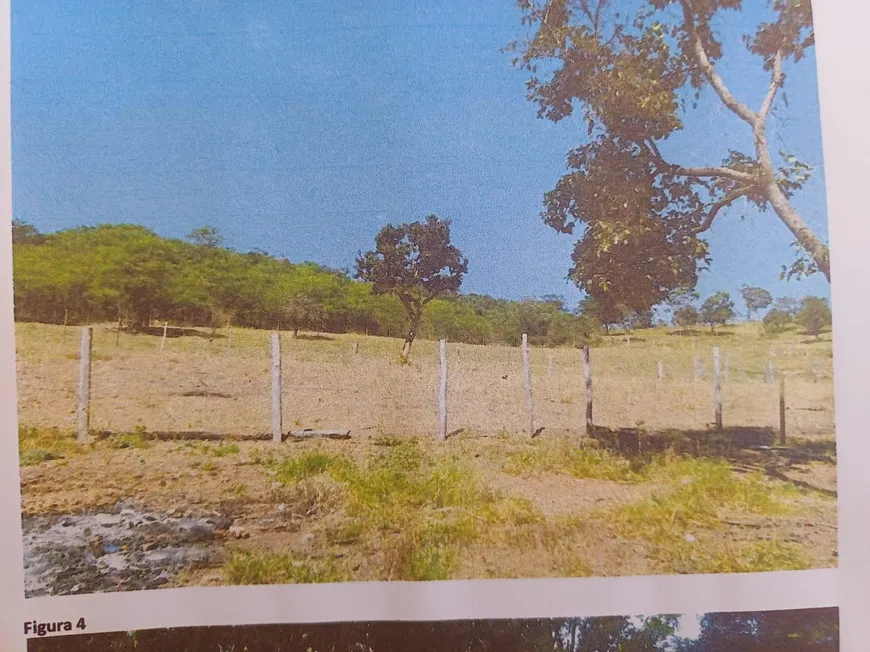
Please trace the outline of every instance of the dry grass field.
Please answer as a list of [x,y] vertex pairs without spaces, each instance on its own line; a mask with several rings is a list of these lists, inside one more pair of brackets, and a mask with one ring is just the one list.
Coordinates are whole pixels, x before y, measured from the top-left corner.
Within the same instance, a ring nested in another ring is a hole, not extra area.
[[[232,338],[172,337],[161,354],[159,336],[122,334],[119,346],[108,327],[95,327],[92,428],[115,433],[83,446],[73,441],[78,329],[18,323],[21,478],[29,595],[39,595],[207,584],[733,572],[836,566],[836,482],[830,335],[817,340],[792,332],[771,340],[751,323],[688,337],[657,329],[607,338],[592,351],[596,425],[642,432],[705,430],[713,419],[711,365],[713,345],[722,351],[725,432],[778,427],[778,384],[764,381],[768,360],[787,375],[787,446],[710,447],[626,456],[582,435],[585,402],[579,350],[532,348],[532,370],[536,425],[545,429],[534,440],[527,436],[520,351],[516,348],[449,344],[448,442],[436,443],[438,343],[418,340],[408,367],[397,363],[398,340],[350,335],[283,338],[285,428],[350,428],[351,440],[271,443],[242,439],[269,430],[269,352],[266,332],[233,330]],[[189,430],[226,433],[225,441],[153,441],[147,432]],[[704,364],[704,378],[694,379],[693,358]],[[665,378],[657,381],[657,361],[663,361]]]

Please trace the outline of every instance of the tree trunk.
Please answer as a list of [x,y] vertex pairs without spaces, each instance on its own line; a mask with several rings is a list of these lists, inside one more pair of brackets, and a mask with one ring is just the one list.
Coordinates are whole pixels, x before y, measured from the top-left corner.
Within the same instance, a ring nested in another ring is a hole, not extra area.
[[409,330],[407,334],[402,348],[401,357],[403,361],[407,362],[409,358],[411,347],[416,335],[413,325]]
[[421,316],[412,314],[410,327],[405,339],[402,349],[401,358],[404,362],[408,361],[412,344],[416,336],[417,331],[419,327],[420,317]]

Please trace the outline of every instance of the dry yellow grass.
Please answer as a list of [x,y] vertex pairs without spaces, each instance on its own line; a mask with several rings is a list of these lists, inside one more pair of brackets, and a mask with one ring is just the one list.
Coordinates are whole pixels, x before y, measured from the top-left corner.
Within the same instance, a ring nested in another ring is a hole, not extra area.
[[[716,336],[701,331],[686,337],[661,329],[638,332],[634,337],[608,337],[592,351],[596,423],[604,426],[699,429],[713,421],[711,369],[713,345],[720,347],[723,366],[724,421],[726,425],[778,426],[778,385],[766,383],[764,371],[769,359],[786,374],[789,435],[830,438],[834,433],[831,343],[829,335],[818,341],[791,331],[776,338],[765,338],[757,324],[728,327]],[[231,348],[223,336],[211,342],[201,337],[170,338],[161,354],[159,336],[122,334],[119,346],[110,326],[94,326],[92,428],[126,432],[143,426],[150,430],[204,430],[243,435],[269,431],[270,386],[268,333],[233,328]],[[349,428],[357,435],[384,433],[430,435],[436,431],[438,367],[437,342],[421,340],[415,343],[409,367],[397,364],[400,340],[354,335],[329,335],[327,339],[295,339],[283,334],[284,420],[286,427]],[[520,349],[451,343],[449,349],[448,429],[484,434],[521,433],[526,423]],[[74,427],[78,340],[78,328],[22,323],[17,325],[20,420],[23,425],[71,431]],[[533,348],[531,355],[536,425],[549,434],[582,433],[585,403],[580,352],[569,348]],[[705,378],[695,380],[693,371],[695,357],[704,365]],[[657,381],[658,360],[664,364],[665,380]]]

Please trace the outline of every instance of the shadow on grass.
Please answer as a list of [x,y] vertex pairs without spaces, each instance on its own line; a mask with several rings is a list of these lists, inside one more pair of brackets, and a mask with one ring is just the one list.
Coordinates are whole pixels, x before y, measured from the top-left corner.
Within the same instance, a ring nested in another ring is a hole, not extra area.
[[303,333],[299,333],[293,337],[294,339],[308,341],[334,341],[335,338],[330,336],[319,334]]
[[734,465],[736,470],[757,471],[806,489],[810,489],[832,497],[838,497],[835,490],[820,487],[787,476],[786,472],[797,465],[812,462],[836,464],[836,445],[834,440],[810,440],[789,438],[784,445],[778,442],[778,434],[774,428],[743,426],[733,426],[717,430],[678,430],[648,431],[638,428],[623,428],[613,429],[594,425],[588,434],[600,447],[628,458],[638,463],[649,461],[656,454],[669,451],[698,458],[724,458]]
[[[183,327],[169,326],[166,331],[167,338],[190,337],[194,337],[208,339],[221,339],[227,336],[217,332],[212,336],[209,330],[202,330],[191,327]],[[134,334],[142,334],[163,337],[163,326],[148,326],[131,331],[124,329],[127,332],[131,332]]]

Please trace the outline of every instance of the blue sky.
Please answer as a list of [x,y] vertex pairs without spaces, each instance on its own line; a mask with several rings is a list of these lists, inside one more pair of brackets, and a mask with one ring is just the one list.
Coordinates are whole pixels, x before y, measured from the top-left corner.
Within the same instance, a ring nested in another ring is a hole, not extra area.
[[[311,260],[334,267],[350,267],[358,251],[370,248],[383,223],[409,221],[433,213],[453,220],[453,240],[471,261],[463,290],[510,298],[560,293],[574,303],[580,294],[566,279],[573,240],[545,226],[539,216],[542,198],[564,171],[565,152],[583,141],[584,127],[574,118],[556,124],[536,118],[536,107],[525,99],[525,76],[499,48],[525,33],[512,0],[405,2],[401,0],[240,1],[16,0],[12,13],[13,211],[43,231],[108,222],[135,222],[174,238],[206,223],[218,227],[231,247],[244,251],[259,248],[294,261]],[[828,283],[820,276],[803,281],[780,282],[780,266],[792,260],[790,234],[774,214],[749,211],[742,221],[739,206],[720,215],[710,234],[713,265],[698,285],[703,296],[721,288],[736,294],[743,283],[765,286],[776,295],[829,295]],[[771,124],[771,149],[785,148],[815,167],[815,177],[793,202],[811,226],[827,239],[821,144],[814,56],[787,68],[788,108],[781,102]],[[732,146],[752,152],[749,129],[707,93],[684,131],[665,144],[666,156],[682,163],[718,163]],[[720,71],[737,95],[755,107],[763,95],[768,79],[738,37],[758,21],[759,1],[721,27],[729,56]]]

